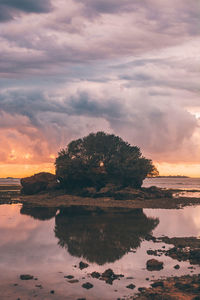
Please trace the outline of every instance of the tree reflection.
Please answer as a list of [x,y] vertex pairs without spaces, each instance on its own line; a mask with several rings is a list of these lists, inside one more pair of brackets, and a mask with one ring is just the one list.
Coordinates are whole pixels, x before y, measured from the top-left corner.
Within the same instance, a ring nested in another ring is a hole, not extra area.
[[34,218],[34,219],[43,220],[49,220],[55,216],[57,211],[57,208],[39,207],[33,207],[29,205],[25,204],[24,203],[20,211],[21,214],[28,215]]
[[159,224],[159,219],[149,218],[144,214],[142,209],[135,209],[128,213],[99,213],[89,212],[83,209],[77,208],[69,208],[67,209],[62,209],[58,215],[56,215],[55,234],[59,240],[58,244],[63,247],[67,248],[71,255],[86,258],[90,263],[94,262],[100,265],[104,264],[108,262],[113,262],[119,259],[133,248],[135,249],[139,247],[143,239]]

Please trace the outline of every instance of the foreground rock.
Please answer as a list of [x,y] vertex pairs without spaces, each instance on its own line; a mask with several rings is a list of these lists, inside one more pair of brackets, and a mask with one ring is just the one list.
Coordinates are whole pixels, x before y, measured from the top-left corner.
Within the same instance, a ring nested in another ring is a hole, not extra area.
[[79,267],[81,270],[88,267],[90,265],[81,261],[79,264]]
[[138,189],[130,187],[123,188],[123,187],[111,184],[109,184],[102,188],[98,191],[93,187],[83,189],[78,191],[78,194],[81,196],[96,198],[107,197],[111,197],[116,200],[130,200],[139,199],[168,198],[172,198],[172,192],[173,191],[160,188],[154,186],[147,188],[142,188]]
[[196,264],[200,265],[200,239],[193,237],[179,238],[175,238],[161,237],[160,239],[164,242],[168,244],[172,244],[175,246],[174,247],[164,252],[166,256],[170,256],[170,257],[179,261],[184,261],[188,260],[191,264]]
[[200,293],[200,275],[195,275],[191,276],[187,275],[187,276],[168,278],[165,280],[161,281],[157,281],[152,284],[152,288],[145,289],[139,294],[135,297],[134,297],[130,299],[145,300],[149,299],[156,300],[175,300],[179,299],[186,300],[196,300],[200,299],[199,297]]
[[147,270],[152,271],[158,271],[162,269],[163,269],[163,262],[159,261],[155,259],[151,259],[149,260],[148,260],[146,264]]
[[90,289],[94,287],[93,286],[91,283],[87,282],[87,283],[82,284],[82,287],[86,289]]
[[58,187],[58,184],[56,180],[56,176],[50,173],[45,172],[41,172],[32,176],[24,178],[21,179],[21,183],[22,187],[21,193],[27,195],[31,195],[36,194],[42,191],[47,191],[55,189]]
[[93,278],[96,278],[104,281],[108,284],[112,285],[113,281],[117,279],[121,279],[120,278],[125,276],[121,274],[115,274],[112,269],[108,269],[106,270],[101,274],[97,272],[94,272],[90,274]]
[[20,274],[20,279],[23,280],[30,280],[34,279],[34,276],[27,274],[22,274],[21,276]]

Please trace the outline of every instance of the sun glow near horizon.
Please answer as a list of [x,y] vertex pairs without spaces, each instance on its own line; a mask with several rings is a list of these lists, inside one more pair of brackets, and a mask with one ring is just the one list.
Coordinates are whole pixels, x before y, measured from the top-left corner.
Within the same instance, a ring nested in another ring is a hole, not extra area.
[[[55,167],[54,163],[29,164],[19,164],[15,163],[17,164],[1,164],[0,167],[0,178],[12,177],[16,178],[20,178],[33,175],[34,174],[41,172],[49,172],[55,174]],[[196,178],[200,178],[200,165],[196,164],[180,164],[160,163],[161,162],[157,163],[155,161],[155,166],[157,167],[160,176],[170,176],[170,175],[174,176],[178,175],[191,177]]]

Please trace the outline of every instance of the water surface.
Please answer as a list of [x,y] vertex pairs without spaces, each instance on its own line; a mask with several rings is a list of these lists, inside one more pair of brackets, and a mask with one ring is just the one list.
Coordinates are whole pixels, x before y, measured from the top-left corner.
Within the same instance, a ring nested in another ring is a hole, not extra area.
[[[11,204],[13,205],[0,205],[0,288],[3,299],[32,299],[37,295],[37,299],[77,299],[83,297],[90,299],[116,299],[120,297],[127,297],[135,292],[139,286],[149,286],[151,280],[165,276],[189,274],[193,272],[199,273],[200,267],[195,265],[195,270],[187,269],[191,265],[187,262],[179,263],[181,267],[178,271],[172,267],[179,262],[163,255],[157,259],[164,261],[164,270],[151,272],[146,270],[146,261],[151,258],[156,258],[145,253],[149,249],[160,249],[165,245],[166,249],[171,246],[161,243],[154,243],[145,239],[151,234],[157,237],[164,235],[180,237],[191,236],[200,237],[200,207],[190,207],[179,210],[138,209],[128,213],[109,214],[97,213],[89,213],[77,208],[69,209],[62,209],[34,208],[27,205]],[[111,267],[115,273],[125,275],[122,279],[114,281],[112,286],[103,281],[91,278],[89,274],[94,271],[102,272]],[[19,279],[19,274],[31,274],[39,280],[23,281]],[[79,282],[70,284],[64,275],[73,275]],[[91,290],[82,289],[82,283],[89,282],[95,285]],[[80,261],[88,262],[89,267],[80,271],[78,267]],[[132,282],[136,287],[133,292],[125,287]],[[51,290],[55,290],[55,294],[50,294]],[[42,289],[35,286],[42,285]],[[129,280],[125,277],[134,277]]]

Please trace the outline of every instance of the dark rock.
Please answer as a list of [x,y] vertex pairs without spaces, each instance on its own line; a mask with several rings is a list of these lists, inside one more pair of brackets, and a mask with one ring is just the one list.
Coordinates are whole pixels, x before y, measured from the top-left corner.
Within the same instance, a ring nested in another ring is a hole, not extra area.
[[74,283],[78,283],[79,281],[80,280],[73,279],[71,280],[68,281],[68,282],[73,284]]
[[91,283],[87,282],[88,283],[85,283],[81,286],[86,289],[90,289],[94,287],[93,286]]
[[200,300],[200,296],[194,296],[196,297],[192,298],[192,300]]
[[79,298],[76,300],[86,300],[86,298]]
[[71,275],[66,275],[68,276],[63,276],[65,277],[63,278],[72,279],[75,277]]
[[88,264],[81,261],[79,264],[79,267],[81,270],[88,267],[89,265]]
[[155,259],[150,259],[152,260],[148,260],[146,264],[147,270],[152,271],[158,271],[162,269],[163,269],[163,262],[161,262]]
[[20,279],[23,280],[30,280],[34,279],[34,276],[27,274],[22,274],[21,276],[20,274]]
[[53,294],[56,292],[53,290],[51,290],[50,293]]
[[126,279],[131,280],[129,279],[134,279],[134,277],[133,277],[129,276],[131,277],[126,277]]
[[102,273],[102,277],[111,277],[115,276],[115,274],[112,269],[108,269],[106,270]]
[[107,278],[105,281],[106,283],[112,285],[114,280],[113,278]]
[[152,284],[150,285],[154,288],[159,287],[164,287],[164,283],[162,281],[158,281],[156,282],[155,282]]
[[99,278],[101,276],[100,273],[94,271],[94,272],[91,273],[91,276],[94,278]]
[[149,255],[153,255],[158,256],[157,250],[147,250],[147,254]]
[[143,292],[147,291],[146,290],[146,288],[144,287],[140,287],[139,286],[138,291]]
[[182,291],[190,291],[194,288],[193,287],[190,283],[184,283],[178,282],[174,284],[175,287]]
[[124,275],[120,274],[115,274],[112,269],[108,269],[106,270],[102,273],[102,277],[99,279],[104,280],[105,280],[107,284],[111,284],[112,286],[113,281],[120,278],[120,277],[124,277]]
[[142,189],[145,193],[145,198],[155,199],[156,198],[172,198],[173,194],[174,193],[170,190],[166,190],[161,188],[159,188],[155,186],[151,186],[153,187],[146,188],[142,188]]
[[126,286],[126,288],[133,289],[136,287],[134,284],[128,284],[130,285]]
[[180,264],[179,266],[178,264],[174,266],[174,269],[180,269]]
[[36,194],[42,191],[48,190],[48,186],[52,188],[52,185],[58,185],[56,178],[56,176],[50,173],[45,172],[41,172],[32,176],[24,178],[21,179],[22,190],[20,191],[24,194],[29,195]]
[[153,236],[149,234],[145,236],[145,240],[150,241],[156,242],[156,238]]
[[192,249],[191,251],[190,249],[189,258],[189,259],[191,263],[200,263],[200,249]]

